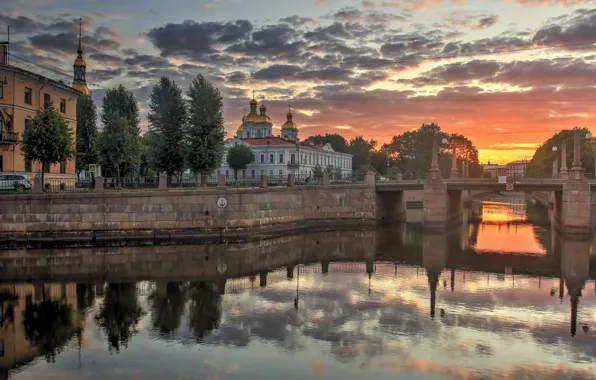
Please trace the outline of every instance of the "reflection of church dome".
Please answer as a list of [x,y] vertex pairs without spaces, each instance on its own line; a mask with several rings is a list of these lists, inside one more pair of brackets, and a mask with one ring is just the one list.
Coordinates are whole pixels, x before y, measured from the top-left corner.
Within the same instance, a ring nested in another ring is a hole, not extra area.
[[251,113],[245,117],[245,122],[265,123],[272,123],[272,121],[270,117],[266,115],[259,115]]

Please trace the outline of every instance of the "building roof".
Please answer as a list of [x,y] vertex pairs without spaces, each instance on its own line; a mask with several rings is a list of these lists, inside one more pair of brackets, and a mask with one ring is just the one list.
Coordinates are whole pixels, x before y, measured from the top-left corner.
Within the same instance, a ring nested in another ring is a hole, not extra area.
[[264,138],[245,138],[239,139],[248,145],[255,146],[266,146],[268,141],[270,146],[275,144],[276,146],[283,145],[293,146],[296,144],[279,137],[268,137]]
[[0,69],[18,73],[29,77],[35,80],[43,81],[47,79],[47,83],[75,95],[80,96],[81,92],[73,88],[69,85],[61,81],[58,81],[32,71],[23,69],[17,66],[9,65],[0,65]]
[[514,161],[507,164],[507,166],[514,165],[526,165],[530,162],[527,160],[516,160],[518,161]]

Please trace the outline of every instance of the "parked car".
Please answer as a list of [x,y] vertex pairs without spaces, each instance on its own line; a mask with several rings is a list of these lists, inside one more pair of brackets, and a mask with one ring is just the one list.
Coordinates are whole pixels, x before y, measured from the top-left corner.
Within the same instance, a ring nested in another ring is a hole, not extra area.
[[31,189],[32,185],[27,176],[23,174],[0,174],[0,191],[12,190],[17,191],[22,191]]

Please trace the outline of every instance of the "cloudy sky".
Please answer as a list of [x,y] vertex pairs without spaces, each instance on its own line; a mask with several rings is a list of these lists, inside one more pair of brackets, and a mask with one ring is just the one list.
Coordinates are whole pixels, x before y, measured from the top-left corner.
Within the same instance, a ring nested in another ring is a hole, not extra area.
[[2,32],[11,25],[12,64],[44,71],[47,76],[66,77],[55,70],[71,73],[76,47],[79,16],[84,18],[84,44],[90,85],[95,99],[100,100],[106,88],[121,82],[137,94],[143,114],[147,112],[147,96],[160,75],[167,75],[186,88],[195,74],[202,73],[214,81],[224,95],[226,129],[233,136],[254,89],[258,101],[264,100],[277,128],[284,122],[288,103],[295,111],[295,120],[301,126],[300,138],[319,133],[340,133],[349,138],[360,135],[385,143],[397,134],[436,121],[445,131],[462,133],[472,139],[480,151],[480,159],[500,162],[531,157],[535,146],[560,129],[578,126],[592,127],[596,113],[596,13],[594,0],[290,0],[122,0],[85,1],[63,0],[4,0],[0,18]]

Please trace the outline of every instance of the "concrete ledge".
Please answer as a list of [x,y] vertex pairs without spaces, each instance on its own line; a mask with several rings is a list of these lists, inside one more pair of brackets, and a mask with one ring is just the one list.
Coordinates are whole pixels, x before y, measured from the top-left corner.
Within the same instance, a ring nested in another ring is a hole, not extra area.
[[73,247],[129,246],[152,245],[164,245],[206,243],[235,243],[313,231],[318,232],[347,230],[352,231],[374,229],[377,225],[377,221],[370,219],[344,218],[335,218],[333,219],[315,219],[296,222],[262,225],[257,228],[253,227],[245,228],[211,228],[177,229],[168,230],[160,229],[97,230],[89,231],[71,231],[67,233],[60,231],[30,232],[22,233],[0,234],[0,250],[6,250],[24,248]]

